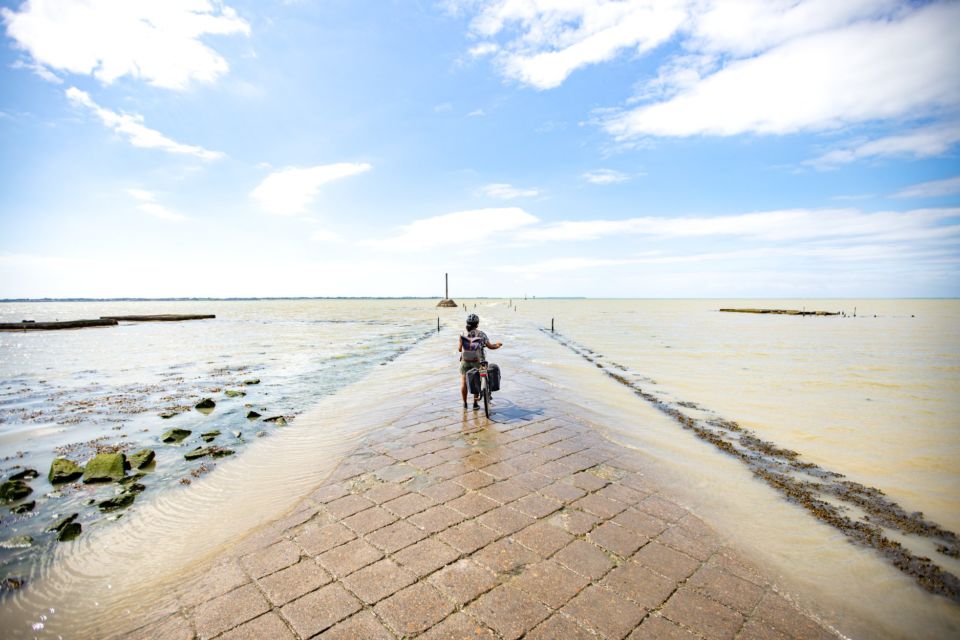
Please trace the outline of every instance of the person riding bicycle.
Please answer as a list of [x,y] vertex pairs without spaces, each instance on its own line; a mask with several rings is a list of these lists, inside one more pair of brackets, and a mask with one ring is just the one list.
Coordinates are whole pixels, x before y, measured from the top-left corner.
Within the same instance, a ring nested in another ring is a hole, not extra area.
[[[502,342],[491,343],[485,332],[479,330],[479,317],[472,313],[467,316],[466,323],[466,332],[460,335],[458,342],[458,350],[460,354],[461,393],[464,410],[467,406],[467,372],[471,369],[477,368],[481,361],[485,360],[484,348],[488,348],[496,350],[502,346]],[[479,409],[479,396],[474,394],[473,409]]]

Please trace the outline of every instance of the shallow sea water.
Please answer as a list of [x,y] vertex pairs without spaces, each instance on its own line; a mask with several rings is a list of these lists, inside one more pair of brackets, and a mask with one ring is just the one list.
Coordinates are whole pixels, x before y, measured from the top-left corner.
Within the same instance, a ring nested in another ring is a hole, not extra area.
[[[960,528],[960,421],[960,304],[956,301],[673,301],[537,300],[513,301],[472,301],[492,338],[509,344],[498,356],[507,367],[524,367],[553,389],[569,412],[596,425],[611,439],[644,452],[663,470],[663,480],[730,538],[774,571],[788,593],[852,638],[948,637],[960,631],[960,608],[948,599],[930,595],[871,551],[857,547],[753,478],[741,464],[702,442],[542,332],[555,317],[557,332],[622,365],[657,396],[706,408],[817,464],[884,491],[903,506],[955,531]],[[398,384],[412,393],[442,372],[445,351],[464,312],[442,309],[444,333],[434,337],[438,309],[422,301],[270,301],[161,303],[65,303],[0,305],[2,319],[80,317],[122,313],[217,313],[217,321],[140,325],[38,334],[0,334],[0,454],[5,472],[20,464],[45,472],[54,447],[104,436],[114,443],[121,435],[156,448],[161,461],[129,515],[115,523],[94,513],[78,541],[58,547],[39,535],[55,553],[15,556],[34,587],[0,601],[0,621],[13,637],[52,636],[71,629],[70,611],[92,606],[124,607],[141,597],[146,576],[188,571],[251,528],[291,508],[290,482],[306,487],[319,483],[339,459],[396,408],[384,401]],[[199,466],[181,461],[186,446],[159,445],[157,435],[173,425],[200,430],[212,424],[220,428],[238,452],[198,478],[189,474]],[[717,313],[724,306],[757,306],[857,311],[858,318],[807,318]],[[216,395],[219,405],[209,417],[192,410],[166,421],[156,416],[161,397],[196,398]],[[247,403],[294,418],[289,427],[276,429],[246,423]],[[80,495],[43,498],[56,505],[25,520],[48,522],[81,501]],[[94,399],[107,405],[101,410],[76,414],[64,402]],[[124,393],[143,413],[115,412],[108,400]],[[224,388],[246,389],[246,398],[220,401]],[[103,598],[80,604],[77,593],[94,588]],[[42,476],[32,482],[37,496],[52,491]],[[83,419],[69,425],[50,420],[77,415]],[[237,386],[248,377],[259,377],[260,386]],[[4,513],[0,527],[17,522]]]

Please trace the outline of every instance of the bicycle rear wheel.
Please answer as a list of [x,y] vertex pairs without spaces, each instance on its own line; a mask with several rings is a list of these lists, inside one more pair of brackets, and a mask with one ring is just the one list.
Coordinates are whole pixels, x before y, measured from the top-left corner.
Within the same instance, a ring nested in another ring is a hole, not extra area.
[[488,379],[485,376],[482,380],[483,382],[483,386],[482,390],[484,410],[485,415],[489,420],[490,412],[490,401],[491,393]]

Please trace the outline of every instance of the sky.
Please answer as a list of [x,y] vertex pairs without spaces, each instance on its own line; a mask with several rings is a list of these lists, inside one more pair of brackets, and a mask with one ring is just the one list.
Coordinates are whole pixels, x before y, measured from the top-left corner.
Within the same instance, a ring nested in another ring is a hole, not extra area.
[[88,297],[442,296],[444,272],[450,274],[451,296],[729,297],[958,297],[960,288],[960,3],[883,0],[227,0],[0,0],[0,298]]

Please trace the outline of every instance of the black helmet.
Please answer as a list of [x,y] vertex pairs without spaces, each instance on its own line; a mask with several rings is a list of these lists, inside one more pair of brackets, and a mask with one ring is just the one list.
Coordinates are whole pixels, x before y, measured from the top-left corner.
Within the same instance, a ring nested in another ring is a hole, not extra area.
[[479,324],[480,319],[477,314],[472,313],[467,316],[466,320],[466,324],[468,328],[476,328]]

